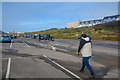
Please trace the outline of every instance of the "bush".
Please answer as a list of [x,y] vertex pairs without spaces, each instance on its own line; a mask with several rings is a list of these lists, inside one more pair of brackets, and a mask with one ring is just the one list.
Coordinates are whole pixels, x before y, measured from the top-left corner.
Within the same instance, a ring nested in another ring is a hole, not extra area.
[[95,27],[94,29],[95,31],[104,29],[101,27]]

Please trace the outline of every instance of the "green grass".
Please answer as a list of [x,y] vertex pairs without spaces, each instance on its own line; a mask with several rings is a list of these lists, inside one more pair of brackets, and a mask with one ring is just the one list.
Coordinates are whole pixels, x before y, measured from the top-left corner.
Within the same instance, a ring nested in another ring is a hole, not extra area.
[[[86,34],[91,36],[92,38],[92,40],[100,40],[115,41],[120,41],[120,38],[118,36],[120,35],[119,30],[120,21],[115,21],[117,22],[112,22],[103,24],[97,25],[90,27],[86,27],[71,29],[51,29],[43,31],[35,32],[28,33],[33,35],[36,34],[42,34],[40,35],[51,34],[49,35],[54,36],[55,39],[77,39],[82,33],[82,32],[86,33]],[[76,34],[78,34],[78,37],[76,37]]]

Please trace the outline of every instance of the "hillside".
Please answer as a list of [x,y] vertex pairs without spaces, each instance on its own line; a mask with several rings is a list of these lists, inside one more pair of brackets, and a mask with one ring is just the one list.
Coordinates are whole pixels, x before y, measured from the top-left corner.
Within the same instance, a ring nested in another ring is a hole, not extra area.
[[[51,29],[43,31],[29,33],[33,35],[35,34],[39,34],[43,35],[45,34],[49,34],[55,37],[55,39],[77,39],[82,33],[82,32],[86,33],[86,34],[91,36],[92,38],[92,40],[106,40],[113,41],[117,41],[119,40],[120,42],[120,39],[117,39],[120,37],[118,37],[120,34],[119,29],[120,21],[115,21],[117,22],[113,22],[102,24],[97,25],[90,27],[86,27],[71,29]],[[75,35],[78,34],[78,37]]]

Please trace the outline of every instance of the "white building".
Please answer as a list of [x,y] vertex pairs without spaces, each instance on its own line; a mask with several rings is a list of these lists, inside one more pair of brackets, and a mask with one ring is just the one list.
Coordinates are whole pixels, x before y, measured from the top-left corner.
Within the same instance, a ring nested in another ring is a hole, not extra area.
[[108,16],[103,18],[103,19],[94,20],[84,21],[76,21],[67,23],[67,28],[72,28],[85,27],[89,27],[94,25],[101,24],[114,21],[120,21],[120,14],[118,15]]
[[24,34],[24,32],[17,32],[17,34]]
[[80,27],[88,27],[99,24],[102,24],[102,19],[97,19],[99,20],[93,20],[80,22],[79,28]]
[[72,22],[68,22],[67,24],[67,28],[78,28],[80,24],[81,21],[74,21]]
[[119,21],[120,19],[120,15],[116,15],[112,16],[108,16],[103,18],[103,23],[115,21]]

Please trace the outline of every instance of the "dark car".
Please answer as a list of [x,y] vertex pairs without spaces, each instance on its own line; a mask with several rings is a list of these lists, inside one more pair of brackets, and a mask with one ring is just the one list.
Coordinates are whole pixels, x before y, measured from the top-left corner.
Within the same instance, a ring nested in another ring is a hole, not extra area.
[[29,34],[27,34],[25,35],[23,36],[27,38],[33,37]]
[[44,40],[44,37],[42,36],[39,37],[41,38],[39,39]]
[[45,40],[49,40],[50,36],[48,35],[44,35],[43,38]]
[[34,39],[36,39],[40,36],[36,35],[33,35],[32,38]]
[[10,36],[12,40],[14,38],[11,34]]
[[43,35],[45,36],[41,37],[41,40],[49,40],[54,41],[54,37],[49,35]]
[[18,38],[16,37],[18,36],[14,36],[14,39]]
[[50,36],[50,40],[53,41],[54,41],[54,37],[52,36]]

